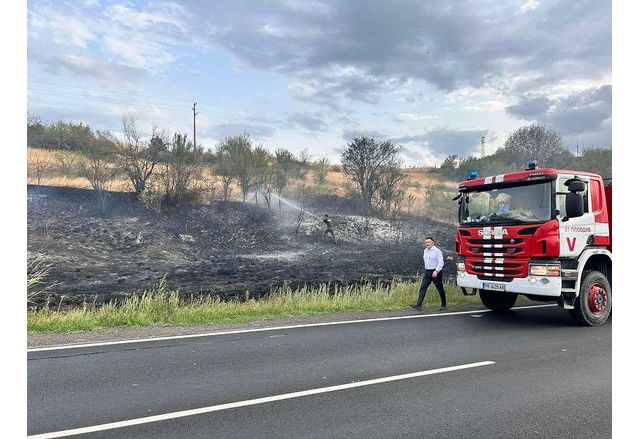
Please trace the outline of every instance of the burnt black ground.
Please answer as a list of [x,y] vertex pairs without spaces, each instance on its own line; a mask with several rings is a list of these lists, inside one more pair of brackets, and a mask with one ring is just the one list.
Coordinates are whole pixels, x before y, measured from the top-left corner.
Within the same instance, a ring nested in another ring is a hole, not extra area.
[[[93,191],[74,188],[27,186],[28,260],[40,259],[52,267],[48,282],[56,284],[49,291],[50,303],[80,304],[85,300],[101,302],[119,299],[150,288],[164,277],[169,289],[178,289],[182,295],[213,294],[228,297],[248,293],[259,296],[286,282],[293,287],[326,283],[351,284],[366,281],[388,281],[394,278],[410,278],[422,265],[422,238],[431,234],[446,256],[453,254],[454,226],[421,218],[409,218],[393,221],[342,214],[338,205],[319,205],[315,199],[314,210],[306,214],[296,236],[297,210],[284,204],[280,213],[276,199],[272,204],[273,213],[263,206],[250,203],[231,202],[184,208],[165,208],[161,214],[143,207],[132,194],[111,193],[107,213],[99,211]],[[338,244],[325,234],[320,217],[325,210],[332,213]],[[452,276],[454,268],[450,261],[445,267],[445,276]]]

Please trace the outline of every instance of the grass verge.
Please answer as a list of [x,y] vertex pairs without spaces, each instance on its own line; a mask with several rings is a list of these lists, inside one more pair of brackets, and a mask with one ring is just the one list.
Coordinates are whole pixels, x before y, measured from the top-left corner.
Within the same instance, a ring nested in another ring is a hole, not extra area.
[[[139,296],[133,297],[120,304],[111,303],[98,307],[86,304],[81,308],[60,311],[46,307],[42,309],[29,311],[27,317],[27,329],[31,332],[66,332],[85,331],[108,327],[173,325],[180,326],[219,323],[239,323],[255,320],[310,315],[332,312],[396,310],[406,308],[416,300],[420,282],[394,282],[388,285],[370,283],[357,286],[302,288],[293,290],[286,285],[261,299],[223,301],[215,297],[181,298],[177,291],[168,291],[162,280],[158,285]],[[463,296],[459,288],[454,285],[444,285],[449,305],[479,303],[477,296]],[[424,306],[439,306],[440,299],[433,286],[429,289]]]

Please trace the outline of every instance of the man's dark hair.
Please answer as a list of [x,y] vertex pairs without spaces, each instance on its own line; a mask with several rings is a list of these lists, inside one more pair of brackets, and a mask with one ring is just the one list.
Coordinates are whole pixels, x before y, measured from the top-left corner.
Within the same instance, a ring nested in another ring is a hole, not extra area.
[[435,242],[435,241],[431,236],[427,236],[425,239],[425,242],[428,238],[429,239]]

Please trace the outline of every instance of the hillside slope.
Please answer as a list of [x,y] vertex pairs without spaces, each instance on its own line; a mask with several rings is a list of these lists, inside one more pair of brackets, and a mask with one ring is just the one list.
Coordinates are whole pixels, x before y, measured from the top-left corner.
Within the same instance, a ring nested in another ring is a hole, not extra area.
[[[111,193],[109,211],[104,215],[97,210],[94,191],[74,188],[28,186],[28,259],[39,259],[52,267],[48,282],[55,282],[50,299],[55,304],[63,296],[66,303],[80,303],[87,298],[101,302],[124,297],[151,287],[164,276],[170,289],[179,289],[181,294],[214,294],[226,297],[250,291],[252,295],[260,295],[286,282],[293,286],[384,280],[413,276],[421,265],[422,239],[426,234],[434,236],[446,255],[453,253],[453,226],[415,217],[395,222],[352,215],[333,215],[338,243],[325,235],[319,216],[306,212],[297,236],[295,231],[299,211],[286,205],[278,215],[271,215],[267,209],[250,203],[220,203],[192,208],[170,209],[160,214],[142,207],[130,193]],[[454,269],[449,262],[445,272],[451,275]]]

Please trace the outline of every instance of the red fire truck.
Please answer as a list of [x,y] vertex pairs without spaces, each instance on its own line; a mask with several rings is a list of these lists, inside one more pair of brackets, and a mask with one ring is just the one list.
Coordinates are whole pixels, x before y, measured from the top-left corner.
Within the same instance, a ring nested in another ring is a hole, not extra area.
[[592,173],[536,167],[535,162],[530,162],[524,171],[481,178],[470,173],[469,179],[459,185],[459,225],[456,235],[456,253],[461,259],[457,265],[457,283],[465,295],[479,293],[480,299],[487,308],[501,312],[508,311],[515,303],[519,293],[535,301],[556,301],[560,307],[568,310],[575,321],[583,325],[596,326],[606,322],[611,312],[612,256],[611,180]]

